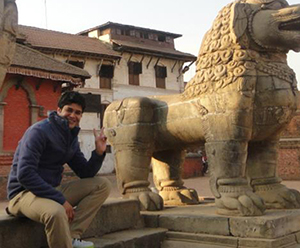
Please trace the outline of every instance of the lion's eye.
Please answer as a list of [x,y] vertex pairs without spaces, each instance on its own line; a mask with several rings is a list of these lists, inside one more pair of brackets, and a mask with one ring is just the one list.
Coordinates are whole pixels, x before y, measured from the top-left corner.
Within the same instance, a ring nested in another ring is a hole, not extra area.
[[277,10],[288,6],[288,3],[284,0],[282,1],[275,1],[268,4],[266,4],[262,5],[262,8],[265,9]]

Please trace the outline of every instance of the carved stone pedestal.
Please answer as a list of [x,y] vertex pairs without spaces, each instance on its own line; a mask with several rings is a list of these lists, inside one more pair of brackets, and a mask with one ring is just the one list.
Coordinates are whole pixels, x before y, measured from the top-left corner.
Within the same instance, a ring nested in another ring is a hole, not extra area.
[[216,210],[214,204],[203,204],[203,205],[179,207],[167,208],[165,210],[156,212],[142,212],[145,218],[146,225],[150,227],[162,227],[168,229],[166,238],[162,246],[163,248],[192,247],[198,248],[207,247],[237,247],[276,248],[300,248],[300,210],[268,210],[264,216],[254,217],[238,217],[222,216],[215,214]]

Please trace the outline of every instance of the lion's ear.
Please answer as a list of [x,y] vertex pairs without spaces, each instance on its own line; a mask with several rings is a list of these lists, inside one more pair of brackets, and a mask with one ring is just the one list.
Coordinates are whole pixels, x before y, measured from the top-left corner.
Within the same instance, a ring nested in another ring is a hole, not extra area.
[[233,32],[231,32],[231,33],[236,36],[232,38],[239,39],[245,32],[247,27],[248,21],[246,9],[246,5],[241,3],[237,3],[232,6],[231,17],[231,27]]

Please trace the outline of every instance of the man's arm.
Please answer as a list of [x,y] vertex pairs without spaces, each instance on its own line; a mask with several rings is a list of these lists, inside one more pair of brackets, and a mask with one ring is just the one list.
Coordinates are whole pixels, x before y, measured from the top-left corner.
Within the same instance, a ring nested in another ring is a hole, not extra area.
[[76,151],[73,157],[68,163],[71,168],[76,174],[78,177],[83,178],[94,177],[100,169],[101,167],[106,154],[105,152],[106,150],[106,142],[107,138],[104,134],[104,129],[103,127],[98,135],[94,128],[95,145],[95,149],[92,153],[92,155],[88,162],[84,156],[80,149],[78,142],[77,141],[76,147]]
[[66,201],[62,193],[58,191],[49,184],[42,179],[37,172],[40,159],[43,152],[46,148],[46,137],[43,131],[38,127],[32,127],[26,131],[22,140],[20,147],[18,159],[17,172],[17,178],[21,185],[26,189],[30,191],[35,195],[41,197],[51,199],[63,205]]

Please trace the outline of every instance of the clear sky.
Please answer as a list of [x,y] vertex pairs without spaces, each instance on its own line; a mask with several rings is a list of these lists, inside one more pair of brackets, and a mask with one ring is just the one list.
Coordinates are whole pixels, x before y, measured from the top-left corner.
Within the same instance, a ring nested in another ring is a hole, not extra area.
[[[204,34],[211,26],[214,19],[221,8],[232,0],[210,0],[208,1],[200,0],[120,0],[16,0],[19,12],[19,23],[25,25],[32,26],[70,33],[75,33],[104,23],[109,21],[149,28],[176,33],[184,36],[175,40],[176,49],[185,52],[197,55]],[[289,53],[289,64],[297,74],[298,82],[300,82],[300,53]],[[195,74],[194,67],[185,74],[185,80],[189,80]],[[300,0],[289,0],[290,4],[300,3]]]

